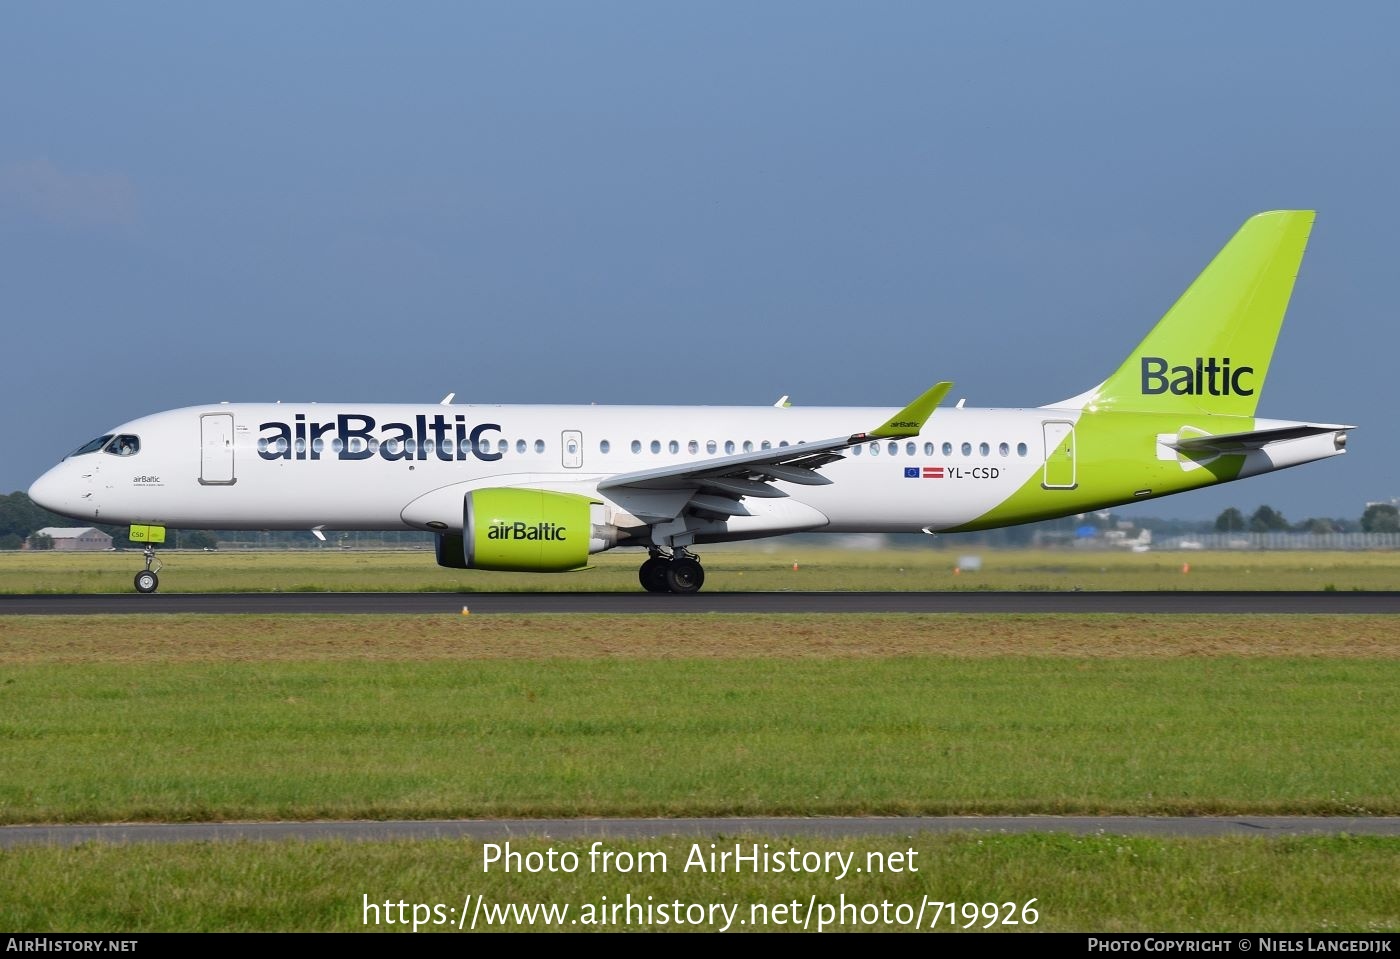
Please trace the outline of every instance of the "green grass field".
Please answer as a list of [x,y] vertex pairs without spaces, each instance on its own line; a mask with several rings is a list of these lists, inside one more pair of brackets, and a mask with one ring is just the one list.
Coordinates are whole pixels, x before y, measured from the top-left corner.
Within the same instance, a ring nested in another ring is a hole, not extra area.
[[147,625],[125,617],[11,618],[0,624],[0,821],[368,817],[1075,812],[1400,814],[1400,724],[1388,721],[1400,696],[1400,628],[1391,617],[846,616],[678,617],[453,616],[387,621],[381,617],[172,617]]
[[[964,551],[945,549],[862,551],[813,547],[802,541],[775,540],[769,547],[703,549],[709,591],[800,590],[1389,590],[1400,589],[1400,552],[1157,552],[1134,554],[1121,551],[1042,550],[968,551],[981,558],[980,570],[958,569]],[[163,552],[161,592],[262,591],[635,591],[642,553],[634,550],[599,554],[593,569],[563,574],[529,574],[448,570],[437,567],[430,552],[370,552],[328,550],[297,552]],[[47,553],[0,553],[0,593],[70,593],[129,592],[142,560],[137,552]]]
[[[1400,814],[1400,620],[1382,616],[923,616],[478,616],[315,616],[7,617],[0,620],[0,822],[458,816],[1068,812]],[[362,929],[361,898],[457,903],[468,893],[502,901],[598,902],[606,894],[748,904],[798,900],[1038,900],[1043,929],[1400,930],[1400,840],[1341,838],[1158,841],[1108,837],[923,837],[852,842],[793,840],[804,848],[920,848],[927,872],[836,883],[808,876],[508,876],[481,872],[480,848],[470,843],[255,843],[20,849],[0,852],[0,927],[32,929]]]
[[[812,931],[825,919],[829,930],[912,930],[922,900],[958,903],[955,923],[946,908],[934,929],[1030,931],[1394,931],[1400,928],[1400,843],[1371,837],[1184,840],[1048,835],[916,836],[859,840],[733,836],[700,841],[701,849],[768,843],[772,849],[843,853],[864,869],[871,851],[886,857],[898,851],[915,870],[892,873],[716,875],[684,870],[694,840],[605,841],[607,851],[666,854],[666,872],[591,872],[588,842],[516,837],[511,851],[577,853],[578,873],[529,874],[483,871],[483,844],[467,841],[371,843],[223,843],[119,846],[91,844],[69,849],[33,847],[0,853],[0,874],[9,880],[0,899],[0,929],[126,931],[412,931],[412,905],[388,925],[385,910],[366,912],[365,902],[423,904],[421,932],[454,931],[464,903],[477,918],[477,931],[509,929],[591,931],[630,929],[683,930],[798,930],[814,899]],[[697,923],[645,922],[645,912],[610,914],[605,907],[627,904],[683,904]],[[484,918],[504,905],[566,905],[570,912],[557,923],[508,915],[489,926]],[[1001,925],[997,918],[1030,918],[1034,909],[1034,925]],[[994,903],[992,915],[962,907]],[[930,929],[935,908],[929,907],[920,928]],[[727,913],[692,908],[722,903]],[[429,906],[442,905],[437,925]],[[487,906],[477,914],[476,896]]]

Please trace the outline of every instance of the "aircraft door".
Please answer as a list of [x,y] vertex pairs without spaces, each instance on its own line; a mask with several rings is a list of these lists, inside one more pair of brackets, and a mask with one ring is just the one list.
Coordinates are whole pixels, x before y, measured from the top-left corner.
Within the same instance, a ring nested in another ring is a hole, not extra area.
[[583,445],[582,436],[580,431],[571,430],[562,432],[562,443],[561,448],[562,464],[565,468],[576,469],[582,467],[582,451]]
[[234,470],[234,434],[233,415],[227,412],[201,415],[201,467],[199,481],[200,485],[233,485],[236,481]]
[[1066,421],[1044,421],[1043,428],[1045,456],[1043,482],[1043,489],[1074,489],[1077,483],[1074,424]]

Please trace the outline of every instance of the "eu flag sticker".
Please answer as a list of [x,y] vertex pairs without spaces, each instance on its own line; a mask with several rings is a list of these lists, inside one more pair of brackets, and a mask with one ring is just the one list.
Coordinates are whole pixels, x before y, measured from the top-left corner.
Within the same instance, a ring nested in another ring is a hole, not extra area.
[[918,467],[905,467],[903,474],[905,478],[920,478],[920,471]]

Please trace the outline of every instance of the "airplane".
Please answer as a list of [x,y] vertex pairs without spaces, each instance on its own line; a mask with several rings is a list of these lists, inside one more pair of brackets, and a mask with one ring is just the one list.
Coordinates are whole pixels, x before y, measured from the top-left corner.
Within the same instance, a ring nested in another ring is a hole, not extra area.
[[130,524],[132,541],[146,543],[146,567],[134,579],[138,592],[155,592],[159,581],[151,561],[166,528],[311,530],[420,530],[435,533],[436,561],[445,568],[549,572],[588,568],[591,555],[621,546],[645,549],[638,580],[647,592],[695,593],[706,579],[694,546],[801,532],[942,532],[984,530],[1109,508],[1239,479],[1344,454],[1351,426],[1255,418],[1255,412],[1315,214],[1311,211],[1273,211],[1249,218],[1114,373],[1085,393],[1041,407],[1010,409],[939,408],[952,386],[940,381],[901,409],[793,407],[783,400],[771,407],[500,405],[424,405],[223,403],[156,413],[117,426],[75,450],[31,485],[30,497],[45,509],[86,522]]

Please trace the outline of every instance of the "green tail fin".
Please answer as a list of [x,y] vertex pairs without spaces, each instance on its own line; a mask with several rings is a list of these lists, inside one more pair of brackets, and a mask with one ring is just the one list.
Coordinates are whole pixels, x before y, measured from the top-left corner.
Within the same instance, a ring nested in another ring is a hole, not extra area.
[[1278,211],[1255,215],[1243,225],[1115,373],[1087,397],[1086,408],[1157,412],[1198,412],[1251,417],[1256,410],[1273,351],[1315,215],[1314,211]]

